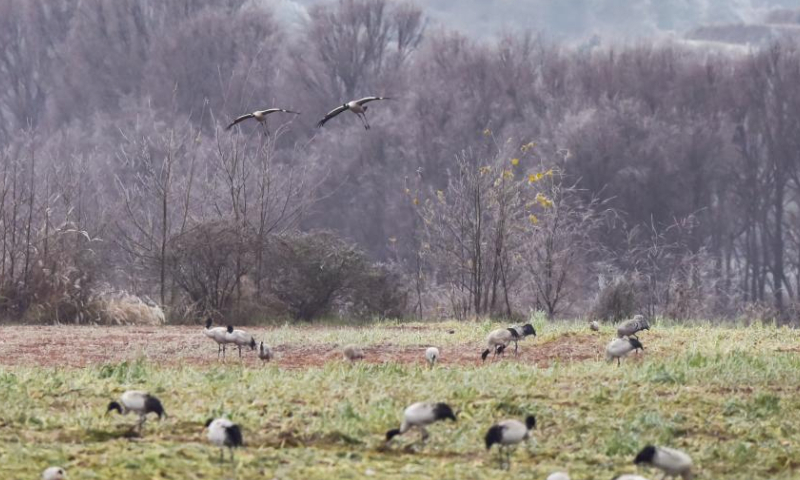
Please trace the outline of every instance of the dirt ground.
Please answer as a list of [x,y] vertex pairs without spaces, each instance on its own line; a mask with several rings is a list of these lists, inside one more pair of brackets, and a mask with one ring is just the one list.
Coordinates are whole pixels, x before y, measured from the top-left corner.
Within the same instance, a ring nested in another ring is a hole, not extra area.
[[[217,345],[203,335],[197,327],[82,327],[60,326],[0,326],[0,365],[13,366],[17,365],[77,367],[134,360],[143,357],[150,361],[172,365],[214,365],[220,362],[217,358]],[[602,358],[605,342],[598,336],[571,333],[550,340],[528,339],[520,343],[520,354],[514,358],[512,345],[505,356],[505,361],[514,361],[546,367],[555,362],[563,363]],[[275,361],[281,368],[298,369],[317,366],[330,362],[342,362],[341,345],[313,343],[272,345],[276,355]],[[366,362],[373,363],[394,362],[408,364],[423,364],[426,345],[400,345],[385,343],[364,347]],[[441,365],[477,365],[481,363],[480,352],[484,348],[482,338],[471,343],[441,346]],[[244,348],[242,361],[249,365],[261,365],[256,353]],[[239,363],[237,349],[228,347],[227,363]]]

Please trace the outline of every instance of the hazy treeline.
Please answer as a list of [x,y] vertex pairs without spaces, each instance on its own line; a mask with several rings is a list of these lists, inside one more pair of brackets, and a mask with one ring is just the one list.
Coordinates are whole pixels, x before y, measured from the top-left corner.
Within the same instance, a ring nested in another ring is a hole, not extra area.
[[[637,310],[677,317],[732,316],[751,311],[789,321],[797,316],[800,291],[800,49],[788,39],[736,57],[669,44],[571,50],[524,31],[491,43],[427,25],[424,12],[412,4],[377,0],[346,0],[313,8],[299,31],[282,26],[266,2],[185,0],[0,0],[0,309],[5,317],[37,321],[90,321],[99,317],[97,297],[121,290],[152,298],[177,322],[215,311],[246,320],[279,315],[305,320],[331,314],[371,316],[513,314],[541,308],[551,315],[622,316]],[[369,104],[370,132],[347,112],[317,131],[313,125],[329,110],[347,100],[377,93],[396,100]],[[270,116],[268,137],[255,121],[225,132],[224,127],[236,115],[272,105],[301,111],[298,117]]]

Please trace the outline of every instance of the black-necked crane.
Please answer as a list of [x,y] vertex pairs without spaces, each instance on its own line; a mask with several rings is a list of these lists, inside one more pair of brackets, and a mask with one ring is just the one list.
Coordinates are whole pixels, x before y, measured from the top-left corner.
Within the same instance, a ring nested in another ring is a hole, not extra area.
[[426,359],[429,364],[431,369],[432,369],[440,357],[440,353],[438,348],[434,347],[430,347],[426,349],[425,355]]
[[534,328],[531,324],[526,324],[520,327],[515,327],[493,330],[487,337],[486,342],[488,348],[483,351],[481,355],[482,360],[485,361],[492,349],[494,349],[494,355],[493,359],[499,355],[504,353],[505,348],[512,342],[515,344],[515,355],[517,354],[518,348],[518,341],[523,338],[530,335],[536,336],[536,332]]
[[212,323],[212,319],[208,317],[205,328],[203,332],[206,337],[210,338],[215,341],[218,345],[218,359],[221,352],[224,360],[225,354],[225,347],[228,342],[226,335],[227,329],[224,327],[211,327]]
[[232,325],[227,325],[226,338],[227,343],[232,343],[236,345],[239,351],[239,356],[241,359],[242,355],[241,350],[243,346],[248,347],[252,350],[255,350],[256,344],[254,337],[243,330],[234,329]]
[[554,472],[549,475],[546,479],[547,480],[571,480],[569,475],[565,472]]
[[163,407],[159,399],[151,395],[147,392],[141,391],[130,390],[123,393],[119,401],[112,401],[107,408],[107,413],[114,410],[125,416],[129,412],[133,412],[139,415],[139,419],[136,425],[136,429],[140,431],[146,420],[146,415],[150,413],[155,413],[159,419],[166,415]]
[[502,466],[502,451],[505,447],[506,453],[506,466],[510,469],[510,447],[526,441],[530,436],[530,432],[536,425],[536,419],[532,414],[525,418],[525,423],[512,419],[502,421],[490,427],[485,437],[485,443],[488,451],[495,444],[499,444],[499,453]]
[[262,361],[269,361],[274,358],[274,354],[269,346],[265,346],[263,340],[260,344],[258,356]]
[[694,475],[692,471],[693,465],[691,457],[683,451],[666,447],[659,447],[651,445],[646,445],[637,455],[634,461],[635,465],[647,464],[659,469],[664,473],[663,478],[669,477],[671,478],[680,477],[684,480],[692,480]]
[[208,429],[208,440],[214,445],[220,448],[220,459],[224,460],[224,448],[228,448],[231,455],[231,461],[235,460],[233,450],[234,448],[243,446],[243,437],[240,427],[229,420],[225,418],[218,418],[216,419],[209,419],[204,426]]
[[317,127],[320,128],[328,121],[342,112],[349,110],[357,115],[362,122],[364,128],[368,130],[371,128],[368,122],[365,114],[368,107],[365,104],[369,102],[380,100],[391,100],[391,98],[387,97],[370,96],[348,102],[332,110],[326,114],[324,118],[317,123]]
[[387,445],[395,436],[404,434],[412,428],[417,427],[421,433],[421,440],[423,443],[428,439],[429,434],[425,428],[426,426],[441,420],[450,419],[456,422],[456,417],[451,407],[444,403],[437,403],[417,402],[406,408],[403,414],[403,420],[399,429],[392,429],[386,432],[386,439]]
[[66,480],[67,478],[65,470],[62,467],[54,466],[45,469],[42,475],[42,480]]
[[625,322],[620,325],[617,330],[617,338],[630,337],[638,339],[638,332],[651,329],[649,323],[643,315],[635,315],[633,319]]
[[351,344],[344,347],[343,351],[343,355],[345,359],[351,361],[349,362],[354,362],[358,360],[362,360],[366,357],[363,351],[360,347]]
[[616,338],[609,343],[606,348],[606,361],[611,362],[615,359],[617,359],[619,367],[622,358],[626,356],[631,352],[639,349],[643,350],[644,348],[640,341],[635,338]]
[[297,115],[301,113],[281,108],[270,108],[263,110],[259,110],[240,116],[227,126],[225,130],[228,130],[239,123],[251,118],[257,120],[265,129],[265,133],[268,134],[269,130],[266,123],[268,115],[278,112],[282,112]]

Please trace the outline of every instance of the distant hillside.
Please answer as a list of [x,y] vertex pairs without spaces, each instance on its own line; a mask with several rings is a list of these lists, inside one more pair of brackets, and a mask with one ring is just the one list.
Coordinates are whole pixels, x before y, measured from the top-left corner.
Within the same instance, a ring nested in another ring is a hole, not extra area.
[[710,42],[716,42],[739,45],[759,46],[780,38],[791,38],[800,41],[800,9],[780,9],[769,12],[762,23],[743,24],[745,23],[713,25],[702,26],[692,29],[686,36],[687,40]]
[[[604,41],[669,35],[681,37],[690,31],[692,35],[700,35],[694,31],[720,25],[752,25],[765,21],[767,14],[776,16],[768,23],[785,23],[792,18],[796,20],[798,1],[794,0],[602,0],[419,0],[415,2],[422,7],[431,19],[430,27],[442,26],[449,29],[456,29],[469,36],[486,38],[499,36],[508,31],[530,30],[543,32],[550,37],[561,41],[581,43],[593,38]],[[277,10],[289,21],[303,18],[305,10],[315,4],[335,2],[339,0],[271,0],[281,7]]]
[[771,24],[795,24],[800,25],[800,8],[796,9],[777,9],[770,12],[766,17],[765,22]]

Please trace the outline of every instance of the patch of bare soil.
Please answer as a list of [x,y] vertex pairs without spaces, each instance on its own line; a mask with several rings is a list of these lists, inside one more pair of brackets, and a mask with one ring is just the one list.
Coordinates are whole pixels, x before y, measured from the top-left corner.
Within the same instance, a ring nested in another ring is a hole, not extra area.
[[[77,367],[134,360],[144,358],[152,362],[169,365],[216,365],[224,361],[217,357],[217,344],[203,335],[200,327],[182,326],[169,327],[9,326],[0,328],[0,365],[13,366]],[[556,362],[565,363],[602,358],[604,344],[598,335],[567,334],[544,342],[529,338],[520,342],[518,355],[514,356],[512,344],[503,358],[495,361],[510,361],[546,367]],[[276,356],[275,363],[282,368],[299,369],[320,366],[330,362],[345,362],[341,352],[342,344],[285,344],[273,346]],[[364,347],[365,362],[377,364],[390,362],[425,365],[424,352],[428,345],[399,345],[388,343]],[[480,365],[483,342],[477,339],[472,343],[439,347],[441,354],[441,365]],[[242,363],[251,367],[263,364],[254,351],[243,349],[241,361],[237,348],[228,346],[225,363],[235,365]],[[486,363],[494,361],[490,355]]]

